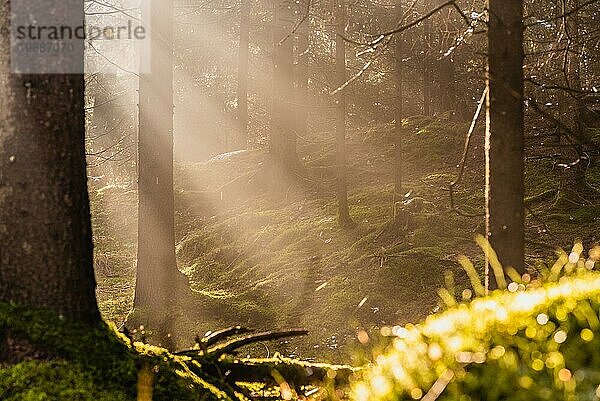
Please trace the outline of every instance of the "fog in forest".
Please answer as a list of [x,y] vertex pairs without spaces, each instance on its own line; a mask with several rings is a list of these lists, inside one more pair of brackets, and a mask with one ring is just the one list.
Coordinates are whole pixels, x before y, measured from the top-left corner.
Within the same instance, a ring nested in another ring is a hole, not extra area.
[[[32,62],[41,35],[75,35],[77,31],[19,24],[20,4],[1,6],[0,83],[8,88],[0,98],[0,157],[0,304],[41,306],[70,318],[110,322],[136,353],[163,355],[141,343],[165,347],[165,360],[223,390],[230,399],[252,399],[258,392],[237,384],[261,377],[263,364],[253,372],[228,357],[283,358],[292,366],[300,360],[373,367],[362,374],[345,367],[310,366],[299,381],[313,386],[316,375],[333,386],[350,379],[352,400],[419,399],[434,401],[443,394],[477,394],[476,369],[514,369],[502,379],[530,392],[552,400],[552,393],[531,390],[547,379],[570,400],[598,398],[597,382],[592,389],[569,361],[570,349],[593,345],[598,323],[594,276],[600,256],[600,30],[600,2],[592,0],[503,1],[499,0],[173,0],[93,0],[48,8],[47,18],[85,18],[86,37],[55,61]],[[267,366],[269,379],[277,385],[276,399],[309,399],[312,389],[294,387],[290,377]],[[154,383],[160,364],[136,363],[138,396]],[[6,333],[6,358],[0,345],[0,366],[32,345]],[[48,285],[31,290],[20,277],[39,276]],[[313,399],[348,399],[346,392],[328,392]],[[84,65],[84,71],[70,71],[66,60]],[[87,193],[84,187],[83,139],[85,143]],[[571,344],[569,326],[580,330]],[[582,388],[597,397],[578,398]],[[33,360],[45,360],[44,348]]]
[[[97,40],[86,51],[86,137],[100,309],[106,319],[143,324],[150,333],[163,323],[158,316],[160,287],[169,286],[167,304],[177,304],[175,315],[168,316],[170,331],[202,332],[239,323],[256,328],[308,328],[310,341],[283,347],[284,352],[312,358],[316,352],[338,358],[357,345],[356,332],[418,321],[439,308],[438,289],[449,283],[458,295],[469,282],[453,255],[466,254],[483,270],[484,258],[473,237],[485,233],[485,167],[484,138],[485,110],[485,23],[481,5],[464,4],[470,15],[453,6],[443,7],[427,19],[414,23],[443,3],[287,2],[178,2],[170,7],[153,3],[140,10],[134,3],[86,5],[88,25],[119,26],[152,20],[145,40]],[[598,68],[595,6],[583,6],[575,17],[540,19],[561,12],[561,3],[526,4],[525,65],[527,105],[525,131],[526,260],[551,257],[556,246],[566,247],[593,230],[595,132],[598,121],[594,82]],[[172,131],[173,189],[153,180],[169,173]],[[133,311],[136,268],[139,291],[151,291]],[[567,27],[580,33],[570,39],[566,35]],[[160,283],[157,279],[180,282],[183,286]],[[183,347],[192,337],[174,339]],[[573,144],[571,132],[586,143]]]

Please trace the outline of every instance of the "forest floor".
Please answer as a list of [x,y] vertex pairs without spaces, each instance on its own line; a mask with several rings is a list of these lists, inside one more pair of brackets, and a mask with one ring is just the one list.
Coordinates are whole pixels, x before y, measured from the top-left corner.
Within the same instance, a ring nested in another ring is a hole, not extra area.
[[[407,197],[396,202],[399,218],[394,219],[392,140],[393,124],[372,125],[348,132],[349,195],[350,213],[356,226],[342,231],[337,225],[333,180],[335,176],[333,133],[324,133],[299,147],[305,169],[300,176],[273,186],[271,162],[266,152],[256,150],[223,154],[203,163],[179,163],[176,167],[175,184],[177,255],[179,268],[190,280],[189,303],[194,309],[176,322],[178,346],[191,346],[195,334],[236,324],[262,329],[301,327],[311,331],[308,338],[286,342],[273,349],[256,349],[260,357],[277,350],[285,354],[336,362],[346,361],[358,345],[356,330],[377,331],[381,326],[417,322],[439,307],[438,288],[454,284],[459,295],[467,280],[455,260],[460,253],[469,256],[480,269],[483,258],[473,239],[484,230],[484,217],[463,217],[450,210],[448,186],[456,178],[467,125],[440,118],[415,117],[406,120],[404,142]],[[134,186],[107,185],[100,181],[91,183],[91,192],[99,302],[104,317],[119,324],[126,318],[132,306],[135,273],[137,197]],[[561,170],[551,158],[539,158],[530,150],[526,176],[529,212],[527,216],[527,262],[532,266],[553,259],[556,246],[570,247],[576,238],[584,239],[586,245],[596,241],[600,211],[595,202],[559,196]],[[475,136],[456,197],[458,208],[470,214],[482,214],[484,202],[483,140],[481,131]],[[600,187],[600,167],[591,165],[587,175],[591,185]]]

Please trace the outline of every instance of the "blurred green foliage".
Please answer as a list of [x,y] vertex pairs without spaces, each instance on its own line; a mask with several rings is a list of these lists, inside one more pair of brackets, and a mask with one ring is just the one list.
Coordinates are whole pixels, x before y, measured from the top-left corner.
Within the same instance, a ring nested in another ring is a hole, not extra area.
[[[384,351],[374,356],[374,365],[363,372],[353,386],[353,399],[374,401],[379,400],[510,400],[514,401],[557,400],[598,400],[600,396],[600,274],[592,271],[600,253],[598,248],[591,250],[588,260],[582,256],[582,244],[577,244],[570,254],[563,252],[553,266],[543,271],[539,280],[526,280],[509,284],[507,289],[449,307],[446,311],[430,316],[422,324],[382,328],[382,334],[393,339]],[[481,285],[474,285],[474,293],[481,292]]]

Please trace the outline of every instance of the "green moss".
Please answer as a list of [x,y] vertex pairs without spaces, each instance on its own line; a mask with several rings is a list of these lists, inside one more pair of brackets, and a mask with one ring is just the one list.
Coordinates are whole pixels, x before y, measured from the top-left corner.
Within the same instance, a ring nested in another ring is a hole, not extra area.
[[541,159],[527,162],[525,176],[526,190],[528,195],[534,199],[542,194],[557,190],[560,183],[559,175],[552,159]]
[[521,401],[554,400],[595,400],[600,373],[600,273],[587,271],[582,267],[584,262],[564,265],[568,257],[564,254],[552,270],[556,274],[563,266],[566,271],[579,270],[572,276],[542,285],[538,282],[532,283],[527,290],[518,292],[498,291],[487,297],[479,298],[468,304],[462,304],[427,318],[423,324],[394,328],[391,345],[379,355],[375,355],[378,364],[363,373],[354,386],[353,399],[373,401],[421,399],[428,391],[436,392],[435,400],[509,400]]
[[130,392],[115,389],[107,390],[101,380],[96,381],[87,368],[83,365],[61,361],[42,362],[38,361],[28,361],[0,370],[0,399],[7,401],[51,401],[55,400],[76,401],[123,401],[135,399]]
[[222,399],[224,395],[204,378],[186,371],[185,359],[170,354],[167,350],[138,343],[133,344],[112,326],[102,323],[91,326],[73,321],[44,310],[38,310],[10,304],[0,303],[0,332],[8,331],[12,337],[27,341],[35,349],[43,350],[50,358],[44,361],[27,361],[0,369],[0,400],[31,400],[84,401],[93,400],[110,401],[135,400],[138,369],[142,364],[149,364],[157,372],[154,393],[154,401],[189,401]]
[[[356,226],[348,230],[339,230],[336,219],[337,207],[332,180],[320,186],[296,182],[287,190],[285,200],[268,188],[251,182],[252,190],[241,188],[237,198],[206,197],[246,172],[265,171],[264,153],[254,152],[243,156],[176,166],[177,246],[178,263],[197,291],[183,301],[192,306],[184,321],[176,323],[179,343],[186,343],[192,337],[186,333],[207,331],[219,327],[241,324],[263,328],[266,320],[278,327],[302,326],[310,330],[313,336],[294,350],[284,349],[308,357],[328,357],[327,337],[352,332],[335,351],[335,361],[348,357],[342,344],[355,341],[355,333],[350,328],[417,321],[425,317],[438,302],[437,288],[443,281],[444,269],[455,267],[455,253],[476,254],[473,236],[485,230],[483,217],[467,218],[458,216],[449,209],[448,186],[455,178],[468,126],[444,115],[434,117],[416,116],[404,120],[405,156],[405,187],[412,197],[422,199],[422,210],[409,214],[407,223],[393,220],[393,146],[394,124],[371,124],[350,129],[348,133],[349,204]],[[553,255],[553,247],[570,242],[576,237],[597,238],[597,226],[592,208],[575,212],[578,206],[554,204],[554,195],[559,183],[551,158],[527,161],[526,183],[529,206],[535,215],[527,214],[527,238],[538,243],[528,242],[527,262]],[[123,247],[135,259],[135,234],[131,241],[121,240],[114,233],[122,231],[122,213],[111,216],[115,204],[134,207],[126,214],[135,216],[135,194],[110,190],[95,196],[94,212],[98,217],[95,242],[115,266],[124,265],[125,258],[116,259]],[[484,175],[483,136],[479,130],[474,136],[463,178],[456,190],[455,202],[460,210],[476,214],[484,211]],[[100,304],[106,319],[121,321],[133,298],[134,269],[116,271],[129,285],[98,272]],[[308,164],[327,168],[307,169],[315,181],[335,178],[335,145],[320,133],[311,151],[299,144],[299,152]],[[600,166],[591,165],[588,179],[591,183],[600,187]],[[367,296],[368,303],[355,313],[358,303]],[[456,285],[460,289],[466,284],[457,276]],[[114,294],[125,294],[114,301]]]
[[600,218],[600,215],[596,206],[582,206],[563,212],[549,213],[545,215],[545,218],[554,222],[560,223],[564,226],[565,223],[575,225],[579,225],[592,224]]
[[412,166],[417,165],[422,168],[429,168],[433,165],[454,164],[460,159],[460,150],[463,146],[464,136],[456,133],[466,133],[468,129],[468,125],[464,123],[458,123],[451,121],[450,116],[438,116],[433,118],[423,117],[417,117],[406,120],[404,124],[405,138],[404,145],[407,155],[409,155]]
[[590,224],[590,223],[594,224],[600,218],[600,214],[597,205],[593,205],[591,206],[581,206],[574,210],[572,214],[573,218],[573,222],[576,224]]

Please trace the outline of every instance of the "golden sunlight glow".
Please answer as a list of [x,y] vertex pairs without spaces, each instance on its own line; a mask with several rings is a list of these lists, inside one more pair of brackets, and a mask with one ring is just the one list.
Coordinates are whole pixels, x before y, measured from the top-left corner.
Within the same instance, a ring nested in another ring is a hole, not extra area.
[[[596,311],[586,312],[589,307],[586,298],[600,299],[600,276],[583,269],[574,276],[556,282],[514,293],[509,292],[495,293],[490,298],[476,299],[469,304],[456,306],[441,314],[429,317],[423,326],[407,326],[404,330],[396,329],[392,332],[403,335],[395,340],[393,349],[387,354],[378,356],[376,365],[364,374],[370,381],[360,383],[353,394],[367,394],[370,387],[372,396],[370,400],[392,400],[391,389],[398,395],[401,388],[407,396],[420,395],[412,391],[420,386],[408,385],[412,382],[421,383],[424,379],[428,389],[439,379],[434,372],[446,369],[457,371],[464,365],[500,360],[513,364],[517,363],[513,352],[499,344],[489,343],[488,332],[492,326],[509,336],[520,334],[533,342],[548,337],[557,347],[571,340],[570,333],[566,328],[556,327],[545,308],[552,304],[553,317],[564,322],[577,310],[578,316],[591,326],[578,331],[579,341],[590,342],[596,337],[593,327],[600,328]],[[537,373],[547,369],[553,370],[559,381],[571,386],[573,373],[565,364],[565,356],[554,347],[546,354],[536,351],[531,354],[530,368]],[[530,377],[522,376],[518,384],[525,389],[536,385]]]

